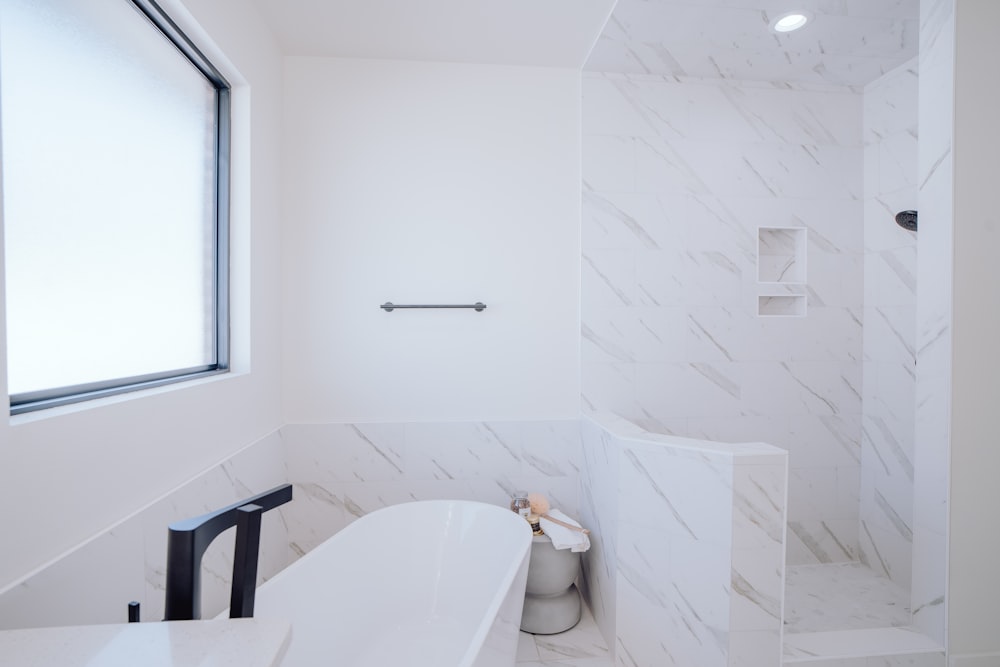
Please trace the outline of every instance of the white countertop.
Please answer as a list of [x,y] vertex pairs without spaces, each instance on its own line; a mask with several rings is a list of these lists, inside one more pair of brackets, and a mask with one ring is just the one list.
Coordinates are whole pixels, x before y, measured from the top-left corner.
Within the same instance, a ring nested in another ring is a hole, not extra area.
[[291,625],[287,622],[274,620],[249,618],[196,621],[155,622],[28,629],[0,631],[0,663],[6,667],[274,667],[281,663],[291,637]]

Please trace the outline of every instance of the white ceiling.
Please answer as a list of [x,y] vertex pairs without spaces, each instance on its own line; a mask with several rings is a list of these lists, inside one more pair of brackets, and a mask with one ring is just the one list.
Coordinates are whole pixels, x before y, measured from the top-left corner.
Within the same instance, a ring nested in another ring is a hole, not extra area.
[[[723,78],[862,86],[917,55],[919,0],[619,0],[612,16],[584,67],[592,71],[659,74],[680,77]],[[770,31],[770,21],[789,11],[803,9],[815,14],[813,20],[798,32],[781,35]]]
[[286,54],[292,55],[414,60],[581,68],[616,0],[255,0]]
[[[655,74],[682,77],[723,78],[862,86],[917,55],[919,0],[617,0],[576,0],[254,0],[288,55],[393,59],[580,68],[593,71]],[[792,9],[805,9],[815,14],[812,22],[797,33],[779,35],[768,29],[771,20]]]

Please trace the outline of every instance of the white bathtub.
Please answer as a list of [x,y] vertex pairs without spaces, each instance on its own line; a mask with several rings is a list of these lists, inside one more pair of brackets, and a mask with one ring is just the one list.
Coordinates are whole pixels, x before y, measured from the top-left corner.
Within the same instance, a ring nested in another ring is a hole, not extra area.
[[289,667],[324,665],[332,667],[508,667],[514,666],[532,534],[526,521],[505,508],[469,501],[419,501],[384,508],[360,518],[258,588],[254,616],[291,620],[292,641],[283,665]]

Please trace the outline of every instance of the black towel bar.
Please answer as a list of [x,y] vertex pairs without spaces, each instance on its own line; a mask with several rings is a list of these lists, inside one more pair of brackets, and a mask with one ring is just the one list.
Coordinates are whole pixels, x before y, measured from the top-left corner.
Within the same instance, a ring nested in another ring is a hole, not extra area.
[[446,304],[430,305],[398,305],[390,302],[387,302],[378,306],[387,312],[391,312],[395,309],[473,309],[480,313],[488,307],[483,302],[477,302],[474,304],[462,304],[450,305]]

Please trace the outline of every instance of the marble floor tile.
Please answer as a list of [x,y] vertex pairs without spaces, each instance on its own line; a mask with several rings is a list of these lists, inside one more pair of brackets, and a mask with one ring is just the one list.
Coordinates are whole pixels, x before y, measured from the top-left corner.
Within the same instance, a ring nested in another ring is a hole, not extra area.
[[521,631],[519,636],[516,659],[517,664],[528,663],[537,663],[539,659],[539,655],[537,647],[534,640],[534,636],[528,633]]
[[568,631],[552,635],[533,635],[522,632],[520,634],[517,657],[517,667],[541,667],[546,666],[569,667],[613,667],[606,643],[597,626],[589,609],[585,606],[579,623]]
[[851,562],[827,564],[791,566],[787,568],[784,617],[786,634],[809,632],[907,626],[910,622],[909,592],[887,578],[880,576],[863,564]]

